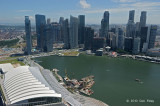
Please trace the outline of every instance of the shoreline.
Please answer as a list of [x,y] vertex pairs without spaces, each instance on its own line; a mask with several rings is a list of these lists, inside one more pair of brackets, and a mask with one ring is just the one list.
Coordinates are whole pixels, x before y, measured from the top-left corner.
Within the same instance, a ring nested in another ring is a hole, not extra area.
[[[56,79],[56,84],[57,82],[59,87],[61,87],[57,89],[59,90],[60,88],[62,91],[66,91],[66,89],[68,93],[67,95],[71,97],[72,98],[74,98],[78,103],[79,101],[78,105],[79,104],[78,106],[91,106],[89,105],[95,106],[99,105],[104,106],[110,106],[105,103],[97,99],[90,97],[89,97],[75,93],[72,93],[62,86],[58,81],[56,78],[55,74],[54,76],[51,70],[44,69],[42,66],[32,60],[29,59],[31,58],[26,58],[26,62],[31,66],[35,66],[39,68],[41,72],[44,77],[48,82],[53,81],[48,79],[47,80],[48,76],[46,77],[47,72],[49,76],[50,75],[52,78],[53,76],[53,79]],[[57,92],[62,94],[62,96],[64,95],[64,97],[66,97],[65,95],[67,94],[63,94],[64,93],[66,92],[61,92],[57,91]],[[66,100],[65,99],[65,98],[61,97],[65,100],[64,101],[64,102],[68,102],[70,105],[70,102],[66,101],[68,100],[68,96]],[[83,98],[83,102],[82,100]],[[51,75],[52,73],[52,76]],[[71,100],[72,102],[72,99]]]
[[[159,57],[154,57],[139,55],[131,55],[126,54],[122,55],[117,55],[119,56],[113,58],[117,58],[119,57],[126,58],[130,58],[130,59],[142,61],[150,63],[160,64],[160,57],[158,58]],[[95,56],[96,55],[92,55],[84,53],[78,53],[77,55],[73,56],[59,55],[59,53],[55,53],[51,52],[52,53],[43,53],[34,55],[30,55],[32,59],[33,58],[37,58],[42,57],[52,56],[67,57],[77,57],[82,54],[91,56]],[[102,55],[105,56],[111,57],[113,56],[106,55]]]

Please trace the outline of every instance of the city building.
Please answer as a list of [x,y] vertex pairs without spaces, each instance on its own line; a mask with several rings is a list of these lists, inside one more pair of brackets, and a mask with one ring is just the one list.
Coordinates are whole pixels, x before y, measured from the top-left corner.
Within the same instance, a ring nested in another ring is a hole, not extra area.
[[133,38],[131,37],[125,37],[124,44],[124,50],[128,52],[132,52],[133,46]]
[[26,106],[39,105],[62,105],[62,98],[61,94],[56,93],[56,92],[48,83],[41,73],[38,67],[21,66],[19,67],[14,68],[10,63],[5,63],[7,64],[0,64],[0,70],[3,76],[1,87],[1,91],[2,90],[6,101],[5,101],[7,106],[21,106],[28,105]]
[[152,25],[150,31],[150,35],[149,40],[148,49],[154,48],[156,38],[157,30],[157,25]]
[[160,48],[150,48],[152,49],[148,49],[146,54],[150,56],[159,57],[160,57]]
[[43,51],[43,49],[45,41],[44,42],[45,36],[45,32],[46,20],[44,15],[40,15],[39,14],[35,15],[36,24],[36,28],[37,40],[37,48],[42,51]]
[[73,49],[78,48],[78,18],[71,16],[70,17],[70,26],[69,30],[70,28],[69,32],[70,44],[70,48]]
[[31,53],[32,45],[31,32],[31,23],[29,17],[30,16],[25,16],[25,25],[26,39],[26,52],[29,56]]
[[124,47],[124,32],[122,28],[118,28],[118,47],[117,45],[118,49],[122,49],[123,51]]
[[62,27],[64,39],[64,47],[65,49],[69,49],[70,48],[69,35],[69,23],[68,19],[65,19],[63,22]]
[[143,27],[147,26],[146,25],[147,13],[146,11],[142,11],[141,13],[140,20],[140,28]]
[[94,30],[89,27],[87,27],[85,28],[85,32],[84,45],[84,49],[87,50],[91,50],[92,46],[93,39],[94,35]]
[[47,20],[47,24],[51,24],[51,19],[49,17]]
[[135,23],[133,21],[129,20],[127,24],[126,33],[126,37],[133,37],[131,38],[135,37],[136,33],[135,35]]
[[134,54],[138,54],[140,51],[140,38],[138,37],[136,38],[134,38],[133,44],[133,48],[132,53]]
[[140,37],[140,22],[136,22],[135,35],[135,37]]
[[105,50],[106,38],[102,37],[94,37],[93,40],[92,47],[92,51],[95,52],[97,52],[95,51],[101,48],[104,48]]
[[60,25],[62,25],[64,20],[64,17],[60,17],[59,22]]
[[135,10],[131,10],[130,12],[129,10],[129,20],[134,22]]
[[53,41],[52,32],[52,28],[51,24],[47,24],[45,28],[45,37],[44,41],[45,39],[44,52],[52,52],[53,50]]
[[78,18],[78,44],[84,44],[84,40],[85,26],[85,15],[79,15]]
[[103,19],[101,21],[101,26],[100,33],[100,37],[105,37],[106,38],[106,42],[108,46],[108,39],[109,25],[109,15],[110,17],[109,11],[105,11],[104,14]]
[[117,34],[116,34],[113,32],[109,32],[108,35],[108,46],[110,46],[112,50],[115,50],[117,47],[117,42],[118,38]]
[[140,36],[141,40],[140,45],[140,51],[142,51],[143,45],[143,44],[147,42],[147,39],[148,27],[141,27]]
[[52,31],[52,35],[53,43],[56,43],[63,42],[62,35],[62,27],[59,23],[55,22],[53,22],[51,23]]
[[129,18],[126,29],[126,37],[133,37],[131,38],[135,37],[135,27],[136,29],[134,21],[135,10],[131,10],[130,12],[129,10]]

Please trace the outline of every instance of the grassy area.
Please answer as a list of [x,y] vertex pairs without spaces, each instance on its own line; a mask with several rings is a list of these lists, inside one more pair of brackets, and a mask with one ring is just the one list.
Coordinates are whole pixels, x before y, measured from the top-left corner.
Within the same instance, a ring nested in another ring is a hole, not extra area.
[[21,66],[26,65],[22,62],[17,60],[18,59],[12,59],[14,60],[10,60],[0,61],[0,64],[6,63],[17,64],[19,63]]
[[0,86],[0,91],[4,100],[6,101],[6,99],[3,92],[1,85]]
[[73,52],[69,52],[61,53],[65,56],[76,56],[80,53],[78,51],[74,51]]
[[16,45],[19,40],[20,39],[15,39],[13,40],[1,41],[0,42],[0,47],[4,47],[5,46],[10,47],[14,45]]

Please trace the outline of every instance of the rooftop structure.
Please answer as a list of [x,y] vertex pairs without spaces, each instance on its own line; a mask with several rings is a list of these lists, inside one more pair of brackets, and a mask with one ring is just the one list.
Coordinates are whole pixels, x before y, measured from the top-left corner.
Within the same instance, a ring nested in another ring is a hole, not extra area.
[[16,68],[12,68],[14,67],[9,63],[5,64],[0,64],[1,73],[4,73],[4,77],[2,82],[1,85],[2,88],[5,96],[7,106],[8,105],[20,105],[24,104],[31,105],[38,105],[41,101],[41,104],[61,103],[61,94],[56,93],[52,88],[47,82],[42,75],[38,67],[21,66]]

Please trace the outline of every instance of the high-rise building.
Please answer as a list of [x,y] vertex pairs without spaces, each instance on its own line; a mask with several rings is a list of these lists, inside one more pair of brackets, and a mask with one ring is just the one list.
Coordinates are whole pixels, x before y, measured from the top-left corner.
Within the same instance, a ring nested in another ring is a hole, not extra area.
[[140,22],[136,22],[135,29],[135,37],[140,37]]
[[142,11],[141,13],[140,20],[140,28],[143,27],[147,26],[146,25],[147,12],[146,11]]
[[53,43],[52,32],[52,28],[51,24],[47,24],[45,28],[45,39],[44,40],[45,42],[43,50],[45,52],[52,52],[53,50]]
[[51,22],[52,29],[52,33],[53,43],[62,42],[62,35],[61,37],[62,33],[62,27],[59,23],[55,22],[53,22],[52,24]]
[[143,45],[143,44],[147,42],[147,37],[148,27],[141,27],[140,36],[141,40],[140,45],[140,51],[142,51]]
[[64,20],[64,17],[60,17],[59,22],[60,25],[62,25]]
[[126,33],[126,37],[133,37],[131,38],[135,37],[135,23],[134,22],[129,20],[127,24]]
[[45,36],[45,32],[46,20],[44,15],[40,15],[38,14],[36,16],[35,14],[36,26],[37,42],[37,48],[43,51],[44,43]]
[[70,26],[69,30],[70,28],[69,32],[70,44],[70,48],[73,49],[78,47],[78,18],[71,16],[70,17]]
[[135,36],[135,27],[136,29],[134,21],[135,10],[131,10],[130,12],[129,10],[129,18],[126,29],[126,37],[130,37],[134,38]]
[[26,45],[27,51],[26,51],[29,56],[31,53],[32,46],[31,33],[31,23],[29,17],[30,16],[25,16],[25,25],[26,39]]
[[152,25],[150,30],[150,34],[149,41],[148,49],[153,48],[154,48],[156,38],[157,30],[157,25]]
[[132,53],[134,54],[138,54],[140,51],[140,38],[138,37],[136,38],[134,38],[133,44],[133,48]]
[[122,28],[118,28],[118,49],[124,49],[124,32]]
[[87,27],[85,28],[85,32],[84,45],[84,49],[87,50],[91,50],[92,46],[93,39],[94,35],[94,30],[89,27]]
[[100,33],[100,37],[105,37],[107,41],[108,39],[109,25],[109,14],[110,16],[109,11],[105,11],[104,14],[103,19],[101,21],[101,26]]
[[112,31],[115,35],[116,32],[116,28],[111,28],[111,33]]
[[111,47],[113,50],[117,49],[117,42],[118,36],[117,35],[113,33],[111,40]]
[[69,39],[69,24],[68,19],[65,19],[63,22],[62,27],[63,32],[62,30],[63,33],[64,39],[64,48],[69,49],[70,48]]
[[84,34],[85,30],[84,32],[85,28],[85,15],[79,15],[78,18],[79,23],[78,26],[78,44],[84,44]]
[[49,17],[47,20],[47,24],[50,24],[51,23],[51,19]]
[[92,47],[92,51],[95,52],[97,52],[95,51],[101,48],[104,48],[106,43],[106,38],[102,37],[94,37],[93,40]]
[[131,37],[125,37],[124,44],[124,50],[128,52],[132,52],[133,46],[133,38]]
[[129,10],[129,20],[134,22],[135,10],[131,10],[130,12]]

